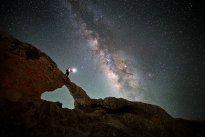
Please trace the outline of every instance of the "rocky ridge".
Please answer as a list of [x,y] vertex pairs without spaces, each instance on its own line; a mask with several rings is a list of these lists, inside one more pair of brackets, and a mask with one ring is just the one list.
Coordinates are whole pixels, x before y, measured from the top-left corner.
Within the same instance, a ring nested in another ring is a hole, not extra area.
[[[133,102],[120,98],[108,97],[104,99],[93,99],[89,97],[83,89],[72,82],[61,72],[51,58],[30,44],[24,43],[14,38],[10,35],[6,33],[0,33],[0,60],[1,64],[0,69],[0,112],[0,136],[3,137],[19,136],[42,137],[60,137],[73,137],[71,136],[80,137],[180,137],[184,136],[189,137],[205,137],[205,122],[201,121],[192,121],[174,118],[158,106],[139,102]],[[52,91],[63,86],[66,85],[74,99],[74,104],[75,108],[72,110],[66,108],[62,108],[62,104],[58,102],[51,102],[39,99],[42,93],[48,91]]]

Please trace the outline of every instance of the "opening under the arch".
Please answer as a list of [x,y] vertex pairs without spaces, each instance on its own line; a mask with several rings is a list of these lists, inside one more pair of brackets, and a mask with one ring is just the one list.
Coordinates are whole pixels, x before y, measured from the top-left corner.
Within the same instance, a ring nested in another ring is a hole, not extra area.
[[41,99],[54,102],[58,102],[57,101],[62,103],[62,107],[65,108],[73,109],[74,107],[74,100],[69,91],[67,87],[65,86],[61,87],[63,88],[59,88],[51,92],[45,92],[41,94]]

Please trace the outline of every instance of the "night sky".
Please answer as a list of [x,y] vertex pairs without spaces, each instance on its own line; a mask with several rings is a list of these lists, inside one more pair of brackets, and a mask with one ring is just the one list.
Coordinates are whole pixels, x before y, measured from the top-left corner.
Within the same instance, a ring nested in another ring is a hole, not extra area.
[[[77,68],[77,72],[69,75],[70,79],[78,85],[85,89],[90,97],[97,98],[103,98],[108,96],[121,97],[134,101],[139,101],[159,105],[174,117],[179,117],[188,119],[205,120],[205,25],[204,7],[195,1],[187,0],[180,1],[176,0],[79,0],[3,0],[0,5],[0,31],[5,31],[10,33],[15,37],[22,41],[32,44],[50,56],[57,64],[60,69],[64,72],[67,67],[73,67]],[[73,100],[67,89],[64,87],[51,93],[46,93],[42,95],[43,99],[62,102],[64,107],[73,108]]]

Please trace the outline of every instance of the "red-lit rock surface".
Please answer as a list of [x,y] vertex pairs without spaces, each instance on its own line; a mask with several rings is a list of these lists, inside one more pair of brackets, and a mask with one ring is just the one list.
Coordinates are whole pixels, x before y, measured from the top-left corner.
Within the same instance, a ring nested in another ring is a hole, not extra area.
[[45,54],[36,48],[27,43],[23,43],[9,35],[5,33],[1,33],[0,38],[0,60],[1,64],[0,69],[1,70],[0,74],[0,87],[1,91],[0,93],[0,97],[6,98],[12,101],[17,101],[22,98],[35,97],[39,98],[41,94],[46,91],[51,91],[61,87],[64,85],[64,79],[62,79],[62,72],[58,69],[56,64]]
[[[23,43],[17,40],[8,34],[4,33],[0,33],[0,60],[1,64],[0,69],[0,132],[0,137],[66,137],[205,137],[205,123],[202,121],[192,121],[180,119],[175,119],[158,106],[137,102],[133,102],[121,99],[110,97],[103,99],[91,99],[82,88],[73,83],[58,69],[56,65],[48,56],[29,44]],[[66,108],[62,108],[61,104],[57,102],[51,102],[39,99],[42,92],[51,91],[63,86],[66,85],[71,93],[75,101],[75,108],[72,110]]]

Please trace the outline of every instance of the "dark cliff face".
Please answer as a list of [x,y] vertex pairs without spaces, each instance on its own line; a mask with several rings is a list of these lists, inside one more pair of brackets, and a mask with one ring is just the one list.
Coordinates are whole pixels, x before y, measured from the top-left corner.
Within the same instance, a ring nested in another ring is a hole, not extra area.
[[[1,60],[0,84],[0,137],[9,137],[13,136],[30,137],[108,137],[184,137],[205,137],[205,122],[191,121],[173,118],[161,108],[157,106],[140,102],[132,102],[121,98],[119,99],[111,97],[103,99],[91,99],[82,88],[73,83],[58,69],[56,64],[44,53],[29,44],[24,43],[17,40],[8,34],[4,33],[0,33],[0,62]],[[44,92],[53,90],[63,86],[66,85],[71,93],[75,101],[75,107],[73,110],[62,108],[61,104],[57,102],[49,102],[40,99],[40,95]]]

